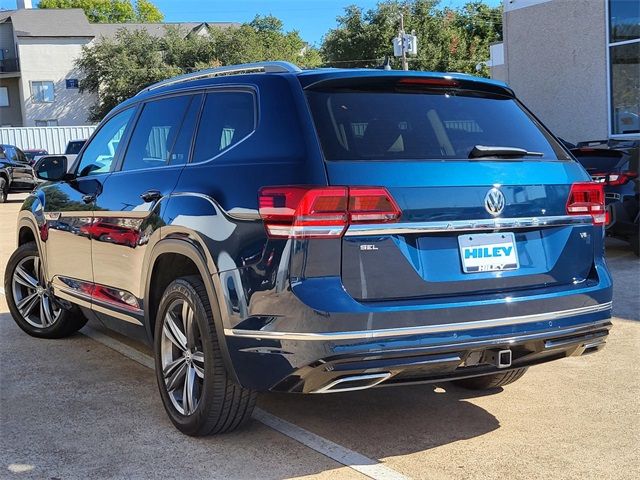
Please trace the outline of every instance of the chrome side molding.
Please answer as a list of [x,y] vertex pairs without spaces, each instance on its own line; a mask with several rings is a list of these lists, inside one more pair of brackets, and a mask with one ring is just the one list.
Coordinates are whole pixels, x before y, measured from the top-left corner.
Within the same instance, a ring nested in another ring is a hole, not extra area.
[[363,224],[351,224],[345,233],[345,236],[363,236],[412,234],[419,233],[437,233],[455,231],[506,230],[574,225],[583,225],[592,224],[593,220],[590,215],[564,215],[560,216],[538,217],[503,218],[468,220],[421,222],[396,223],[367,225]]
[[280,340],[334,341],[345,340],[362,340],[405,336],[470,330],[553,320],[606,311],[612,309],[612,302],[598,304],[566,310],[519,316],[482,320],[433,325],[423,325],[411,327],[404,327],[385,329],[335,332],[289,332],[261,330],[225,329],[224,333],[228,336],[259,339]]

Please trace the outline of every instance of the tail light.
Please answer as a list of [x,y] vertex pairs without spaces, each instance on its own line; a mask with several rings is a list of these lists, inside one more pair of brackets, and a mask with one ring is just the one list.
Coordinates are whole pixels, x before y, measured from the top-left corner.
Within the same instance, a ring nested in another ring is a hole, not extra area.
[[612,173],[607,176],[605,182],[607,185],[616,186],[624,185],[625,184],[638,176],[637,172],[626,171],[628,172]]
[[594,182],[580,182],[572,184],[566,208],[568,214],[575,215],[592,215],[594,225],[603,225],[607,223],[607,213],[605,207],[605,201],[603,184]]
[[400,217],[401,211],[387,190],[381,187],[325,187],[280,186],[262,188],[259,193],[259,212],[269,236],[276,238],[340,238],[350,223],[384,223],[396,221]]

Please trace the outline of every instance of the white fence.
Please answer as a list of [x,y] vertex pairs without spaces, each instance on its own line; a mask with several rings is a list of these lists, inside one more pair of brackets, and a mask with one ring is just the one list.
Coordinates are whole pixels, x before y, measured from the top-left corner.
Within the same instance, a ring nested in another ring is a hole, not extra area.
[[21,149],[45,149],[51,154],[59,154],[64,153],[67,143],[71,140],[75,140],[88,139],[97,126],[61,126],[59,127],[0,127],[0,144],[8,144],[16,146]]

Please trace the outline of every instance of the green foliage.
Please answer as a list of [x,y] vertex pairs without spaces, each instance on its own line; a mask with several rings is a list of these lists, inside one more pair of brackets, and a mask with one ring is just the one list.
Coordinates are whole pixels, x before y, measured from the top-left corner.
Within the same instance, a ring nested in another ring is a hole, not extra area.
[[61,9],[70,8],[78,8],[83,9],[90,22],[95,23],[155,23],[163,21],[163,15],[157,7],[149,0],[137,0],[134,5],[131,0],[40,0],[37,8],[57,8]]
[[83,47],[83,52],[76,65],[83,70],[85,76],[80,83],[81,90],[95,93],[98,97],[98,102],[92,107],[90,112],[92,121],[99,121],[115,106],[134,95],[145,86],[169,77],[182,73],[181,69],[175,66],[166,64],[163,57],[162,40],[152,36],[143,30],[131,31],[121,29],[113,40],[104,39],[94,47]]
[[83,53],[76,63],[85,75],[80,84],[81,90],[96,94],[98,101],[92,108],[90,121],[99,121],[115,106],[150,84],[180,74],[216,66],[268,60],[281,60],[290,61],[304,67],[313,67],[322,63],[318,51],[306,45],[297,31],[284,32],[282,22],[277,18],[270,16],[263,17],[257,16],[252,22],[236,27],[210,29],[207,35],[191,34],[178,27],[166,27],[166,34],[160,38],[153,36],[142,30],[134,31],[121,29],[115,39],[103,39],[95,45],[83,48]]
[[[405,32],[410,33],[413,29],[418,38],[418,56],[409,58],[409,68],[415,70],[432,70],[476,73],[476,65],[489,59],[489,44],[501,39],[502,7],[492,8],[479,1],[471,2],[458,9],[439,8],[439,0],[384,0],[373,9],[364,12],[357,6],[346,7],[344,16],[338,17],[338,28],[329,31],[323,40],[321,53],[328,65],[344,67],[371,67],[379,65],[384,57],[393,55],[392,40],[398,34],[400,13],[404,14]],[[484,67],[482,74],[488,73]]]

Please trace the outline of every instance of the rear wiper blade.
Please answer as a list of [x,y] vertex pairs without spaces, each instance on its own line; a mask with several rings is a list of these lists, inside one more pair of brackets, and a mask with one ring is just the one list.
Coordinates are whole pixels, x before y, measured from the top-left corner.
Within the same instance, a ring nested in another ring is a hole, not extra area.
[[472,159],[479,158],[493,157],[506,158],[521,158],[527,156],[543,157],[545,153],[539,152],[531,152],[521,148],[501,146],[493,146],[475,145],[469,154],[468,158]]

